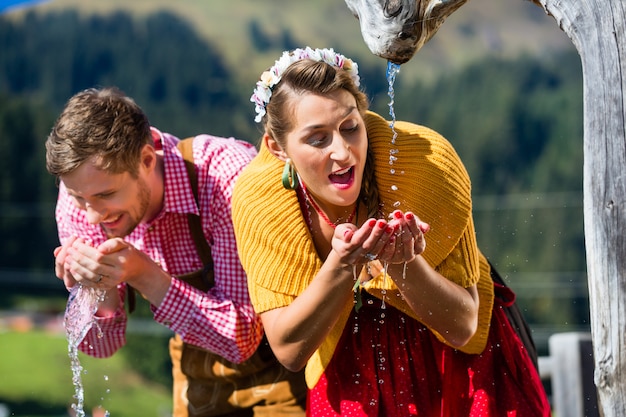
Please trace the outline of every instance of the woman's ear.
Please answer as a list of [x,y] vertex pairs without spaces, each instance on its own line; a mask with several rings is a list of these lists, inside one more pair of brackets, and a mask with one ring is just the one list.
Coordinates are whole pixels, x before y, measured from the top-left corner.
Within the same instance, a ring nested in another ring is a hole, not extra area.
[[282,161],[285,161],[288,157],[285,151],[281,147],[275,139],[270,136],[265,132],[262,139],[265,145],[270,152],[276,157]]

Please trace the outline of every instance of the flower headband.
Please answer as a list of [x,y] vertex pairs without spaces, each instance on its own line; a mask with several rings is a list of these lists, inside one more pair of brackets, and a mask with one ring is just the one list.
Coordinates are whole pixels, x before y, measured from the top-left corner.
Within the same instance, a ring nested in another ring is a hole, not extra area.
[[328,64],[344,70],[348,72],[357,87],[360,85],[360,79],[358,73],[358,64],[331,49],[314,49],[307,47],[304,49],[298,48],[291,52],[285,51],[282,55],[268,71],[263,72],[250,99],[251,102],[255,103],[255,110],[257,114],[255,118],[255,122],[260,123],[266,112],[266,107],[271,97],[273,87],[280,82],[283,73],[292,63],[306,59],[311,59],[315,61],[322,61]]

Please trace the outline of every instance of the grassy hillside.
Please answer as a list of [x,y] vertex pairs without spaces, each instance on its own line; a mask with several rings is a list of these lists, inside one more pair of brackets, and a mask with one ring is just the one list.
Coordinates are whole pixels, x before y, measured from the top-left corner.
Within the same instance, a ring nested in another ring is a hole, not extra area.
[[[265,34],[278,36],[286,31],[301,45],[320,47],[332,46],[349,56],[374,63],[380,62],[382,74],[386,63],[370,53],[362,40],[357,20],[351,14],[343,0],[239,0],[217,1],[195,0],[107,0],[97,1],[71,0],[52,0],[35,6],[35,11],[46,12],[69,8],[75,8],[86,14],[95,13],[107,13],[121,9],[142,15],[164,9],[175,12],[192,23],[198,32],[221,50],[246,83],[254,82],[257,76],[277,58],[280,51],[272,50],[261,52],[255,49],[249,39],[250,22],[256,21]],[[481,59],[486,54],[513,56],[521,54],[544,55],[559,49],[574,48],[551,16],[547,16],[541,8],[526,0],[470,0],[449,18],[433,39],[408,63],[402,67],[402,76],[405,80],[430,79],[442,73]],[[10,13],[18,18],[24,13],[22,9]]]
[[[40,410],[39,415],[48,416],[58,415],[74,402],[74,389],[67,348],[67,342],[63,334],[51,333],[42,331],[16,332],[0,332],[0,344],[3,348],[3,354],[0,360],[0,373],[3,377],[0,383],[0,403],[7,403],[15,416],[33,415],[20,412],[20,407],[30,412]],[[161,416],[166,415],[171,408],[171,395],[169,389],[144,380],[136,374],[128,370],[121,354],[108,359],[95,359],[81,354],[80,360],[84,370],[82,377],[85,391],[85,410],[89,416],[93,407],[101,406],[111,412],[114,417]]]

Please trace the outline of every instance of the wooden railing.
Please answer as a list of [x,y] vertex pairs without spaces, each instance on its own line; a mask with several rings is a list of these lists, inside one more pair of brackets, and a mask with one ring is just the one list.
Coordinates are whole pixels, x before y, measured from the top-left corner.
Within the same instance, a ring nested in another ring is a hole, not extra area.
[[571,332],[569,333],[556,333],[549,337],[549,356],[539,357],[539,370],[542,380],[549,382],[551,389],[551,400],[554,417],[600,417],[599,413],[596,387],[594,383],[594,363],[591,333]]

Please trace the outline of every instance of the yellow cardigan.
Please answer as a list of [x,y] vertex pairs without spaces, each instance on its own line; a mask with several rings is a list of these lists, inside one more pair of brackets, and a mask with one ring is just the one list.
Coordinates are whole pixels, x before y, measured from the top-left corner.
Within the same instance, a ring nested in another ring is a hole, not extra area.
[[[368,112],[365,118],[370,148],[374,153],[376,179],[385,214],[394,210],[396,204],[402,211],[412,211],[432,227],[426,236],[427,246],[423,256],[437,271],[459,285],[467,287],[477,284],[480,304],[478,330],[471,340],[460,350],[467,353],[480,353],[484,349],[488,335],[494,294],[489,265],[477,247],[471,209],[471,186],[469,177],[459,157],[448,141],[436,132],[425,127],[405,122],[396,122],[394,128],[397,134],[394,145],[389,123],[377,114]],[[257,156],[242,172],[235,186],[232,201],[233,220],[240,259],[248,277],[248,285],[252,304],[258,313],[289,305],[309,284],[322,266],[294,191],[284,189],[280,180],[284,164],[262,146]],[[329,335],[307,363],[306,376],[308,386],[313,387],[330,361],[353,305],[350,301]],[[364,289],[380,299],[382,290],[386,291],[386,302],[414,318],[420,320],[401,297],[395,295],[399,292],[392,279],[383,279],[382,274],[365,284]],[[389,163],[391,149],[398,150],[393,165]],[[440,335],[434,332],[441,342],[446,342]]]

